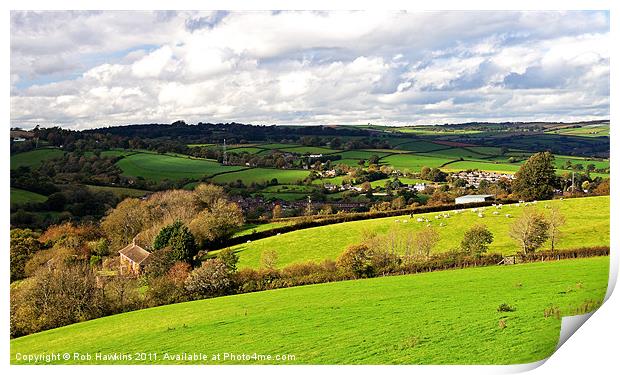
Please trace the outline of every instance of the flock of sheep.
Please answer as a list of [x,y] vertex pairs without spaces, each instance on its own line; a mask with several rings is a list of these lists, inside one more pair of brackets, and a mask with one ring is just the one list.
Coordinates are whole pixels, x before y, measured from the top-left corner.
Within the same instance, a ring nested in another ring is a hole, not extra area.
[[[485,217],[484,212],[488,209],[493,209],[492,215],[499,216],[500,212],[504,206],[503,204],[492,204],[492,207],[487,207],[471,208],[470,211],[475,214],[480,218]],[[438,226],[443,227],[447,225],[442,219],[448,219],[451,217],[450,213],[441,213],[434,216],[435,220],[441,220]],[[539,202],[536,201],[528,202],[520,201],[511,205],[514,207],[526,207],[531,205],[535,205]],[[419,223],[426,223],[429,228],[434,220],[426,217],[419,217],[414,220]],[[452,215],[458,215],[462,213],[468,211],[465,209],[459,209],[451,211]],[[403,220],[399,219],[395,219],[395,223],[402,223],[406,224],[410,221],[406,219]],[[507,218],[511,218],[513,216],[507,212],[504,216]],[[545,204],[545,208],[549,208],[549,206]],[[412,218],[414,216],[409,216]]]

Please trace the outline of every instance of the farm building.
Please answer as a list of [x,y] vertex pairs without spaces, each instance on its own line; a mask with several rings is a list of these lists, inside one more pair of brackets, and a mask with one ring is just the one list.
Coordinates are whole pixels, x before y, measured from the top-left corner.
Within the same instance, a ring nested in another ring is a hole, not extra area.
[[143,268],[148,262],[150,258],[151,253],[150,252],[135,244],[135,239],[132,243],[119,251],[120,257],[120,270],[121,274],[125,273],[125,272],[136,275],[139,275],[143,269]]
[[492,195],[466,195],[459,197],[455,198],[455,203],[458,204],[478,203],[493,200],[494,196]]

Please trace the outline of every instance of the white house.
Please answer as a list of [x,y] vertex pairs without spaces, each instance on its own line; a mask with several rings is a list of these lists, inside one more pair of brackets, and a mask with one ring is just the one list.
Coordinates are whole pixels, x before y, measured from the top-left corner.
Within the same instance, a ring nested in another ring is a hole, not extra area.
[[455,203],[458,204],[478,203],[492,200],[495,197],[492,195],[466,195],[459,197],[455,198]]

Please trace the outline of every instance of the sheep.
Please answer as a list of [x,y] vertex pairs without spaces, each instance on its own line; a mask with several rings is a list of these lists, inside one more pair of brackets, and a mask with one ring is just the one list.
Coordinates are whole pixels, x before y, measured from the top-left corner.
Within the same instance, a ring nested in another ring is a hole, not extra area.
[[403,220],[403,223],[408,223],[408,220]]
[[247,240],[246,243],[251,243],[251,240]]
[[441,224],[440,222],[440,227],[444,227],[446,225],[443,221]]
[[519,203],[515,203],[514,206],[516,207],[520,207],[520,204]]
[[476,212],[479,210],[476,208],[472,208],[471,210],[472,212]]
[[417,222],[422,222],[425,220],[422,218],[417,218]]
[[435,219],[440,219],[440,216],[439,215],[435,215]]
[[277,236],[281,235],[281,233],[277,233]]
[[479,213],[478,216],[480,218],[484,217],[485,216],[481,213]]
[[509,214],[504,215],[507,217],[505,218],[509,218],[512,216]]
[[499,215],[499,212],[498,211],[494,211],[493,214],[494,215]]
[[427,227],[431,227],[431,226],[430,222],[428,225],[427,223]]
[[401,220],[397,219],[396,218],[395,223],[399,223],[400,221]]

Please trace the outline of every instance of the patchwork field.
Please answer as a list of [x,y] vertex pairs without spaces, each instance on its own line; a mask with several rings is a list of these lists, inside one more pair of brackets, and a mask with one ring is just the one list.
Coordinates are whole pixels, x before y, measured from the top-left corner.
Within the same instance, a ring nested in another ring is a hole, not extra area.
[[286,170],[282,169],[252,168],[229,173],[220,174],[211,179],[214,183],[226,183],[233,182],[240,180],[247,185],[253,182],[258,183],[262,183],[270,181],[275,178],[282,184],[290,184],[304,179],[309,175],[309,171],[305,170],[294,170],[290,169]]
[[[296,357],[283,361],[271,360],[257,363],[325,364],[514,364],[538,361],[551,355],[557,343],[561,321],[554,317],[544,318],[544,310],[553,305],[564,315],[580,314],[585,302],[602,301],[607,287],[609,257],[466,269],[330,283],[238,295],[165,306],[122,314],[76,324],[15,339],[10,341],[11,363],[17,364],[16,354],[69,353],[91,354],[91,359],[72,358],[67,362],[60,360],[51,363],[98,363],[102,364],[143,363],[173,364],[222,363],[252,364],[257,362],[236,360],[211,361],[211,354],[222,353],[279,355],[290,354]],[[131,353],[157,353],[157,357],[135,362],[126,360],[105,361],[97,359],[96,354]],[[177,358],[165,359],[164,355],[185,353],[207,353],[210,360],[193,362]],[[497,312],[498,306],[505,303],[515,308],[513,312]],[[500,319],[505,320],[505,328],[498,327]]]
[[[458,246],[465,232],[475,224],[485,224],[494,235],[494,240],[488,251],[505,254],[513,254],[518,250],[517,245],[508,235],[509,227],[522,212],[522,207],[504,206],[498,215],[493,215],[493,207],[486,208],[483,218],[479,218],[476,213],[467,210],[459,214],[454,214],[450,211],[452,217],[445,219],[435,219],[436,213],[418,214],[412,218],[408,216],[392,217],[342,223],[300,230],[258,240],[233,247],[240,257],[239,266],[255,268],[260,266],[261,253],[266,250],[275,250],[278,254],[278,268],[297,262],[312,261],[318,262],[328,259],[336,259],[348,245],[360,242],[365,232],[385,233],[392,228],[401,231],[409,231],[416,232],[428,225],[424,222],[416,222],[417,217],[430,219],[430,225],[440,233],[441,239],[435,251],[447,251]],[[561,230],[564,234],[557,244],[557,248],[571,248],[587,246],[609,245],[610,231],[610,213],[609,196],[547,201],[537,203],[538,209],[545,211],[544,205],[559,207],[566,218],[566,223]],[[512,218],[507,218],[505,214],[511,214]],[[439,226],[443,222],[446,226]]]
[[185,178],[190,179],[195,179],[220,173],[242,169],[244,167],[238,166],[226,166],[222,165],[216,161],[203,159],[196,159],[184,157],[146,153],[138,153],[123,158],[116,163],[123,170],[123,174],[136,177],[140,176],[148,180],[159,181],[166,179],[173,180],[177,180]]
[[40,149],[11,155],[10,162],[10,169],[16,169],[22,166],[33,168],[38,167],[43,161],[63,156],[64,152],[60,149],[54,148],[43,148],[45,149]]
[[419,173],[422,167],[439,167],[455,159],[455,158],[440,157],[412,154],[399,154],[397,155],[392,155],[381,159],[381,162],[392,166],[403,171],[408,170],[415,173]]

